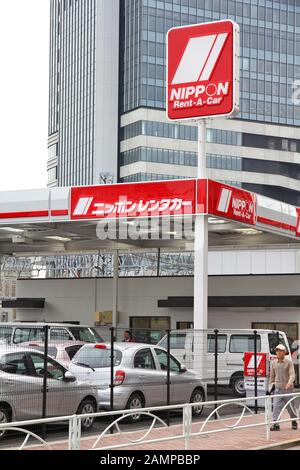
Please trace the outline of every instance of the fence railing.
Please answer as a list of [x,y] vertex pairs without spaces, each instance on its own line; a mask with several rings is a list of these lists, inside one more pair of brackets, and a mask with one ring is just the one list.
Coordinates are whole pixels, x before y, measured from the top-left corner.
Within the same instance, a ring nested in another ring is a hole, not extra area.
[[[69,437],[67,441],[61,441],[68,450],[79,450],[82,444],[81,421],[87,418],[109,418],[109,423],[99,435],[91,435],[85,438],[85,449],[94,450],[106,450],[126,448],[134,446],[177,440],[184,446],[185,450],[189,450],[191,438],[211,436],[230,431],[265,427],[265,440],[270,441],[270,427],[275,423],[281,424],[300,419],[300,393],[290,393],[238,399],[234,399],[202,402],[203,407],[208,407],[212,409],[205,420],[193,422],[192,415],[193,407],[198,406],[192,403],[162,407],[152,407],[110,412],[101,412],[90,414],[69,416],[0,424],[0,433],[7,431],[17,431],[24,434],[24,440],[18,447],[19,451],[27,448],[30,438],[36,439],[37,443],[29,447],[53,449],[57,443],[52,444],[31,431],[27,427],[50,424],[57,422],[68,422]],[[152,419],[147,428],[139,429],[139,433],[143,432],[142,436],[135,436],[135,432],[121,429],[120,424],[132,415],[137,413]],[[182,427],[177,426],[170,428],[160,415],[161,412],[182,411]],[[272,418],[272,401],[277,398],[288,399],[275,422]],[[248,402],[257,399],[264,401],[264,411],[258,415],[248,406]],[[225,418],[220,415],[220,411],[234,405],[241,409],[240,413]],[[290,406],[297,418],[285,418],[284,413]],[[155,437],[157,424],[161,429],[165,429],[165,433],[159,437]],[[113,427],[116,431],[113,435],[109,434]],[[218,422],[214,421],[216,415]],[[235,422],[231,422],[234,418]]]
[[[254,351],[254,367],[253,371],[254,383],[252,395],[256,397],[264,394],[267,386],[263,390],[258,387],[259,374],[255,352],[271,349],[283,340],[278,332],[267,333],[268,344],[263,344],[263,337],[261,331],[237,330],[164,330],[159,345],[153,344],[150,334],[154,330],[133,330],[134,354],[129,351],[128,356],[121,343],[124,338],[124,329],[107,327],[99,330],[101,343],[92,343],[86,347],[84,340],[88,332],[79,326],[53,325],[31,325],[25,324],[0,326],[0,422],[10,419],[17,422],[24,419],[45,419],[50,416],[61,416],[94,411],[101,409],[113,411],[137,406],[134,396],[139,395],[141,407],[162,406],[167,412],[166,424],[171,425],[171,405],[193,401],[207,400],[207,392],[214,401],[209,403],[216,409],[225,387],[241,400],[245,396],[243,351]],[[254,404],[254,412],[258,413],[261,399],[250,397]],[[46,440],[48,431],[44,420],[42,438]],[[234,355],[233,365],[228,363],[227,352]],[[219,420],[216,412],[211,415],[214,420]],[[110,426],[110,432],[114,431],[116,426]],[[150,386],[154,392],[149,394]],[[143,336],[142,344],[138,339]],[[145,337],[150,341],[145,344]]]

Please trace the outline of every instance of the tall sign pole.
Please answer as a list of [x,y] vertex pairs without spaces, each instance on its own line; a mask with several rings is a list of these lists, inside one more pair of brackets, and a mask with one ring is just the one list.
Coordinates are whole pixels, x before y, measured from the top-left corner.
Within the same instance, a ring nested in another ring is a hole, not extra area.
[[[173,121],[194,120],[198,121],[198,159],[197,178],[207,178],[206,161],[206,118],[232,116],[238,112],[239,100],[239,26],[231,20],[225,20],[210,23],[206,23],[169,29],[167,40],[167,117]],[[208,220],[207,215],[195,214],[194,247],[194,328],[200,330],[207,329],[208,323]]]
[[[195,218],[194,237],[194,313],[193,317],[194,329],[199,330],[206,330],[208,327],[208,219],[207,215],[196,214]],[[197,178],[207,178],[206,161],[206,131],[207,127],[205,119],[198,121],[198,155]]]

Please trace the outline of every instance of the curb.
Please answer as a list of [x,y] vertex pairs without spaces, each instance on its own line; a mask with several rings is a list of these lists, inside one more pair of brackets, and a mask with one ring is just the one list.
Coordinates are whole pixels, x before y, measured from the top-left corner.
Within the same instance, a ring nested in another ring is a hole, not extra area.
[[266,446],[262,446],[248,449],[249,450],[282,450],[292,447],[290,446],[299,445],[300,443],[300,438],[296,439],[294,439],[277,443],[271,444]]

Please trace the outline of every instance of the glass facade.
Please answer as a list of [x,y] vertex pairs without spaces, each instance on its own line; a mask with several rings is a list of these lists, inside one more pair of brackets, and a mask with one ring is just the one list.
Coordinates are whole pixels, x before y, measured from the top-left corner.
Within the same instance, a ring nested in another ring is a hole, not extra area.
[[[296,139],[283,138],[275,136],[235,132],[218,129],[213,129],[207,128],[207,142],[212,143],[250,147],[293,152],[300,152],[300,140]],[[124,141],[141,135],[184,140],[197,141],[197,128],[193,126],[184,125],[151,121],[137,121],[121,128],[121,140]]]
[[[195,167],[197,162],[196,152],[179,150],[176,141],[183,141],[182,148],[189,150],[196,148],[185,144],[197,141],[197,127],[191,123],[182,124],[166,122],[157,111],[165,109],[166,33],[171,27],[231,18],[241,26],[241,110],[236,119],[262,124],[258,130],[250,123],[248,133],[209,128],[207,132],[207,144],[222,144],[224,148],[215,149],[208,145],[207,167],[211,168],[252,173],[255,182],[254,172],[286,176],[298,180],[298,156],[288,156],[289,162],[284,162],[284,153],[275,155],[272,161],[268,153],[265,161],[255,158],[255,151],[239,151],[240,147],[295,153],[300,153],[300,137],[296,140],[294,132],[280,132],[288,126],[295,127],[300,125],[300,2],[296,0],[122,0],[113,0],[120,4],[120,32],[119,115],[117,119],[139,108],[145,108],[145,114],[139,112],[136,121],[119,129],[119,139],[123,149],[118,155],[119,169],[139,161],[145,161],[160,164]],[[96,0],[51,0],[49,117],[49,182],[61,186],[92,184],[100,156],[95,154],[96,128],[96,112],[101,115],[101,108],[96,110],[96,84],[97,67],[101,67],[97,61],[96,37],[101,36],[100,2]],[[122,181],[138,181],[174,178],[172,167],[168,167],[163,173],[159,164],[157,168],[151,167],[151,173],[142,174],[136,167],[131,175],[127,170]],[[127,140],[140,136],[145,136],[170,139],[167,145],[149,140],[138,142],[135,149]],[[296,201],[294,192],[286,187],[282,200]],[[262,193],[269,194],[270,188],[264,189],[268,185],[257,185]],[[270,136],[264,122],[278,127],[270,128]],[[231,173],[229,177],[234,181],[235,174]],[[272,197],[278,197],[274,188]],[[53,168],[57,164],[56,175]]]
[[[241,146],[274,150],[294,152],[300,153],[300,140],[296,139],[283,138],[275,136],[256,134],[245,133],[207,128],[207,142],[219,144]],[[197,128],[192,126],[152,121],[137,121],[121,128],[121,140],[124,141],[142,135],[164,138],[197,141]]]
[[49,136],[59,133],[57,153],[59,165],[57,177],[59,186],[63,186],[89,184],[92,180],[93,170],[94,144],[94,110],[95,88],[95,46],[96,24],[96,0],[51,0],[50,51],[50,79],[49,102]]
[[300,125],[300,107],[293,101],[295,81],[300,78],[300,3],[295,0],[245,0],[241,1],[223,0],[123,0],[122,5],[122,26],[121,30],[122,54],[122,95],[121,112],[127,112],[141,106],[163,109],[165,105],[165,89],[166,33],[170,27],[229,18],[236,21],[241,27],[241,111],[238,117],[243,119],[280,124]]
[[227,170],[234,171],[242,171],[243,169],[243,161],[245,160],[240,157],[234,156],[220,155],[212,154],[208,154],[207,157],[207,167],[210,168]]
[[178,165],[193,166],[195,167],[197,163],[197,154],[194,152],[181,151],[177,151],[172,149],[164,149],[148,147],[139,147],[134,149],[121,153],[121,166],[127,165],[141,161],[168,164]]
[[181,176],[169,175],[154,173],[136,173],[138,174],[134,174],[121,178],[121,182],[125,183],[130,182],[155,181],[164,180],[169,180],[182,179],[182,177]]
[[[126,114],[138,108],[165,110],[166,50],[166,33],[171,27],[212,21],[230,18],[238,23],[241,29],[241,90],[240,111],[235,119],[278,126],[267,135],[262,124],[260,134],[256,133],[235,132],[219,129],[207,129],[207,144],[220,144],[228,146],[236,146],[235,156],[229,155],[233,152],[224,147],[223,154],[216,154],[208,145],[207,168],[249,172],[255,181],[254,173],[281,175],[296,180],[300,179],[298,158],[289,156],[289,162],[284,162],[284,156],[274,155],[274,159],[270,160],[270,153],[266,157],[255,158],[255,152],[239,152],[239,147],[294,153],[300,153],[300,138],[281,137],[280,126],[300,126],[300,2],[294,0],[125,0],[121,4],[121,91],[120,114]],[[120,133],[120,140],[124,142],[137,136],[147,136],[196,142],[197,138],[197,129],[194,125],[160,122],[152,119],[137,121],[123,127]],[[120,167],[139,161],[148,161],[160,163],[192,166],[196,165],[196,154],[192,152],[185,153],[171,148],[172,144],[168,142],[168,149],[150,148],[138,146],[122,153],[120,157]],[[257,184],[258,192],[277,198],[281,187]],[[284,201],[296,203],[296,191],[285,188],[280,193]],[[148,146],[156,144],[148,141]],[[250,175],[245,181],[252,180]],[[289,135],[285,131],[281,135]],[[134,178],[133,174],[126,178]]]

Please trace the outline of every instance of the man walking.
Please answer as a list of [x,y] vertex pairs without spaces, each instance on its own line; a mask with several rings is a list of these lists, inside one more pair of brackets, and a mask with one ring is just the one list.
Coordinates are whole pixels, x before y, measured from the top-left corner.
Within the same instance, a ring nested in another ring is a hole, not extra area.
[[[270,376],[270,382],[269,386],[270,390],[275,388],[275,395],[273,402],[273,421],[277,421],[284,406],[292,397],[277,397],[276,395],[280,395],[289,394],[293,392],[295,377],[294,365],[291,360],[286,357],[287,350],[284,345],[280,344],[275,349],[277,358],[272,361]],[[297,417],[291,405],[287,405],[287,409],[291,418],[293,419],[292,424],[292,429],[296,431],[298,426],[296,419]],[[280,427],[278,423],[274,423],[271,428],[271,431],[279,431]]]

